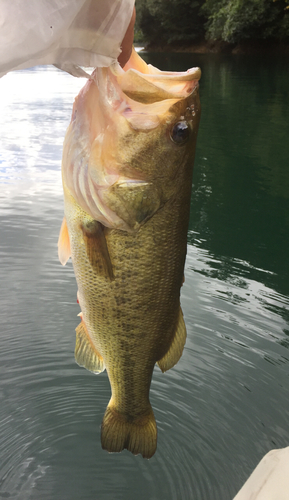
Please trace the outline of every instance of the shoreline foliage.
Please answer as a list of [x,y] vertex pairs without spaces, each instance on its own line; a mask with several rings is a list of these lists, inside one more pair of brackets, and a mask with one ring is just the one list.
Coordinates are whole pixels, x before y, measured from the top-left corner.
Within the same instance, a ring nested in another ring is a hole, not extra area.
[[135,41],[152,45],[157,44],[176,45],[187,44],[200,40],[219,41],[236,44],[246,40],[265,40],[289,42],[289,0],[136,0],[136,6],[137,16]]

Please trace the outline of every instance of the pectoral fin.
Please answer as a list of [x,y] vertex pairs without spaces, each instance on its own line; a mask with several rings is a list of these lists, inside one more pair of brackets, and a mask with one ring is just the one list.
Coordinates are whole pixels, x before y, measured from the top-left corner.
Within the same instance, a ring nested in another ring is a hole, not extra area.
[[82,320],[76,329],[76,335],[75,358],[77,364],[84,367],[88,370],[94,373],[99,373],[105,370],[103,359],[97,351],[90,338],[87,331],[84,321]]
[[179,311],[179,315],[177,327],[175,333],[173,340],[169,349],[163,358],[157,362],[158,365],[163,372],[167,371],[175,365],[179,360],[182,354],[186,340],[186,328],[181,307],[180,307]]
[[142,181],[122,181],[111,186],[108,190],[104,190],[101,196],[106,205],[122,219],[127,224],[130,229],[138,229],[138,227],[153,215],[161,206],[161,196],[156,187],[155,187],[150,183]]
[[71,257],[71,253],[69,235],[66,220],[64,216],[60,231],[58,242],[58,253],[59,259],[62,265],[64,266],[67,262],[70,257]]
[[105,236],[105,232],[104,226],[100,223],[94,220],[87,222],[82,224],[81,228],[83,235],[84,242],[86,246],[87,255],[90,262],[92,266],[99,275],[103,276],[112,280],[114,279],[113,269],[109,253]]

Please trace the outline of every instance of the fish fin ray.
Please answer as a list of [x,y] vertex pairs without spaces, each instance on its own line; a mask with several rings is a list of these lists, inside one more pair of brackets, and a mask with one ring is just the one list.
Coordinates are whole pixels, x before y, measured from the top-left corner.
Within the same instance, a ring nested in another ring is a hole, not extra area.
[[86,246],[87,255],[91,265],[98,274],[105,277],[110,279],[111,281],[114,280],[114,276],[112,264],[105,236],[104,227],[100,222],[93,220],[81,226],[84,242]]
[[62,223],[59,236],[58,243],[58,256],[61,263],[64,266],[67,262],[71,256],[70,240],[69,237],[68,229],[66,221],[66,219],[64,216]]
[[101,440],[102,448],[109,452],[120,452],[124,449],[126,449],[135,455],[140,454],[145,458],[149,459],[154,455],[157,445],[157,428],[155,418],[151,406],[149,413],[129,421],[125,416],[118,412],[112,403],[110,401],[103,418],[101,429]]
[[182,355],[184,347],[186,340],[186,328],[181,307],[179,309],[179,315],[178,322],[174,337],[172,342],[166,354],[157,363],[163,373],[168,370],[174,366],[178,362]]
[[98,352],[92,342],[86,328],[84,321],[82,320],[80,324],[77,326],[76,331],[75,359],[78,365],[85,367],[88,370],[94,373],[100,373],[104,371],[105,367],[102,356]]

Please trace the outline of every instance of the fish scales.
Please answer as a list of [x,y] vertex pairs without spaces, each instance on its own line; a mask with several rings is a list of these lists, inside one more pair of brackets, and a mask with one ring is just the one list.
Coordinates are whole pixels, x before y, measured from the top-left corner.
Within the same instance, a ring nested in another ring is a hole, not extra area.
[[[172,207],[168,204],[143,226],[135,236],[119,230],[106,229],[106,238],[111,260],[114,264],[114,281],[101,276],[91,267],[85,247],[82,243],[82,235],[79,227],[86,214],[80,210],[73,210],[74,214],[72,221],[69,215],[69,202],[66,201],[65,212],[67,216],[69,232],[71,236],[71,249],[75,272],[78,277],[79,294],[84,305],[82,311],[88,329],[97,333],[94,339],[96,346],[102,354],[108,374],[120,371],[124,374],[120,384],[115,386],[120,408],[135,401],[135,414],[142,414],[143,410],[140,402],[145,392],[140,389],[147,377],[142,374],[143,370],[149,370],[151,375],[154,364],[163,357],[172,340],[178,319],[180,290],[186,252],[186,241],[187,221],[179,221],[177,206]],[[135,375],[139,389],[135,397],[131,399],[131,391],[126,392],[125,384],[132,388],[131,380],[135,377],[127,375],[138,366]],[[122,352],[123,356],[115,367],[115,352]],[[148,392],[144,401],[147,407]],[[110,380],[113,385],[114,374]],[[163,336],[158,335],[161,330]],[[108,340],[112,335],[112,341]]]
[[[179,96],[180,82],[175,93],[169,87],[166,111],[158,114],[158,125],[152,120],[145,124],[146,133],[140,133],[142,116],[132,116],[136,121],[123,132],[124,122],[116,123],[117,119],[105,126],[103,136],[111,126],[113,138],[119,138],[115,153],[112,140],[108,136],[109,154],[105,151],[107,164],[112,160],[118,167],[120,178],[114,177],[99,188],[101,215],[98,220],[90,206],[91,190],[84,200],[66,172],[74,168],[71,164],[74,145],[82,125],[73,125],[67,136],[63,160],[63,180],[65,207],[65,223],[60,236],[60,259],[64,263],[71,254],[78,287],[78,297],[81,308],[81,323],[77,330],[76,359],[78,363],[95,372],[107,370],[112,393],[102,424],[102,446],[109,451],[120,451],[125,448],[135,454],[140,453],[149,459],[156,450],[157,432],[155,420],[149,399],[149,392],[154,366],[157,362],[164,372],[177,362],[183,350],[186,333],[180,305],[180,296],[186,252],[193,162],[200,110],[196,73],[192,79],[195,86],[184,96]],[[179,122],[184,129],[185,115],[190,123],[190,140],[187,145],[174,143],[164,130]],[[133,107],[131,87],[130,97],[120,94],[129,110]],[[138,66],[138,60],[133,53],[132,67]],[[90,92],[100,92],[89,86],[85,99]],[[181,91],[185,93],[186,80],[181,85]],[[76,101],[74,116],[79,112]],[[107,207],[107,221],[104,215],[105,211],[103,207]],[[66,248],[65,258],[61,253]],[[114,212],[117,216],[111,222]],[[92,101],[97,102],[94,94]]]

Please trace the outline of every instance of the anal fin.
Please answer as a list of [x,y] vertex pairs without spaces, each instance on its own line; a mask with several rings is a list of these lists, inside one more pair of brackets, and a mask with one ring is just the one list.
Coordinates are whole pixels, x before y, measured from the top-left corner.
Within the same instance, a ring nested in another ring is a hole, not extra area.
[[81,225],[81,228],[83,235],[84,242],[86,246],[87,255],[91,265],[99,275],[103,276],[112,280],[114,279],[113,269],[108,249],[104,231],[104,227],[99,221],[93,220]]
[[99,354],[92,342],[88,334],[84,321],[83,319],[76,329],[75,359],[78,365],[85,367],[88,370],[94,373],[99,373],[105,370],[105,368],[102,356]]
[[162,359],[160,359],[157,363],[163,373],[168,370],[174,366],[179,360],[182,355],[184,347],[186,340],[186,328],[181,307],[180,306],[179,313],[178,322],[174,337],[172,342],[167,352]]
[[69,235],[66,220],[64,216],[60,231],[58,242],[58,254],[60,262],[63,266],[67,263],[68,259],[71,257],[71,253]]

